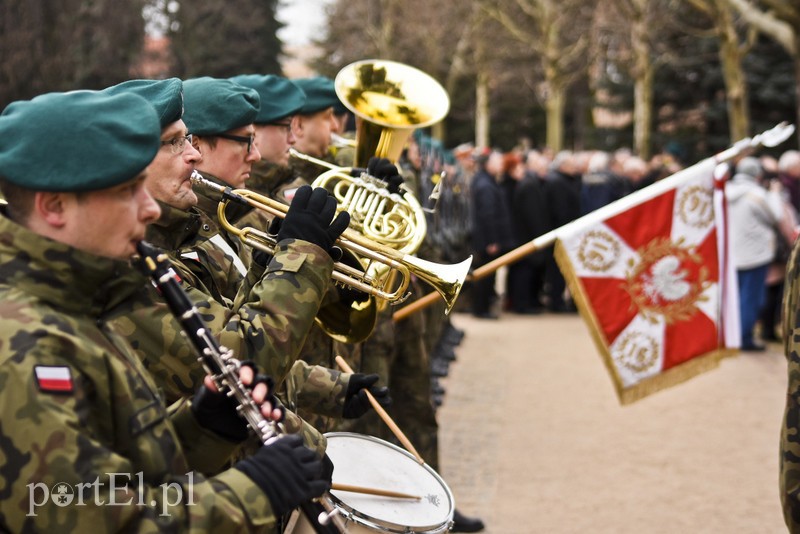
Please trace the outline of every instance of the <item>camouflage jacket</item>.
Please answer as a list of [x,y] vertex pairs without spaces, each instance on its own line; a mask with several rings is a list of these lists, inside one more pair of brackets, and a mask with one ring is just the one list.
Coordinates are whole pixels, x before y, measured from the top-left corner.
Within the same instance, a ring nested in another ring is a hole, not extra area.
[[[225,298],[233,300],[238,290],[238,285],[247,272],[251,262],[251,253],[236,236],[232,235],[220,226],[218,215],[218,207],[223,194],[200,186],[193,186],[198,199],[196,210],[200,212],[203,219],[204,228],[209,226],[211,234],[203,235],[194,243],[211,241],[205,245],[207,250],[216,250],[224,254],[227,260],[227,266],[214,263],[210,264],[205,275],[212,278],[207,281],[208,285],[214,285],[222,291]],[[232,224],[251,211],[249,207],[230,202],[226,206],[226,218]],[[203,174],[204,178],[219,185],[226,185],[214,176],[207,174]]]
[[[231,349],[239,359],[253,361],[280,386],[288,378],[303,394],[292,399],[281,398],[291,411],[287,413],[286,430],[291,433],[302,432],[307,444],[321,453],[325,447],[324,437],[294,414],[300,398],[305,409],[328,414],[337,406],[340,413],[350,375],[330,370],[328,382],[308,378],[321,376],[295,363],[329,282],[332,262],[328,254],[308,242],[287,240],[279,245],[277,254],[265,269],[254,263],[237,283],[238,291],[230,300],[214,282],[225,276],[213,276],[212,271],[234,276],[233,259],[210,238],[218,229],[214,222],[198,211],[183,211],[161,204],[162,217],[148,227],[147,238],[154,244],[168,251],[189,296],[201,312],[211,331],[216,333],[221,344]],[[138,298],[114,320],[127,334],[142,361],[171,401],[191,395],[200,385],[205,374],[192,348],[180,334],[180,326],[163,303],[151,298]]]
[[0,496],[0,530],[16,532],[72,532],[247,531],[259,527],[273,529],[274,521],[267,498],[246,476],[234,468],[209,479],[201,473],[217,471],[235,447],[199,427],[185,401],[167,409],[157,388],[125,340],[125,334],[106,318],[146,282],[125,263],[101,258],[41,237],[0,215],[0,449],[3,457]]
[[293,181],[294,174],[291,168],[287,166],[273,164],[263,160],[253,164],[250,177],[247,182],[247,188],[265,195],[271,198],[277,199],[287,204],[290,202],[286,199],[276,197],[276,191],[285,184]]
[[[322,432],[333,430],[341,416],[350,375],[336,371],[335,355],[342,355],[356,370],[359,366],[353,362],[359,353],[358,345],[346,344],[331,338],[318,323],[321,315],[337,319],[343,316],[342,311],[338,304],[339,297],[335,287],[330,286],[324,297],[315,324],[310,331],[299,356],[307,365],[297,363],[291,375],[282,385],[281,393],[289,408],[296,410],[303,419],[310,422],[318,430]],[[290,168],[262,162],[253,166],[252,176],[247,186],[254,191],[288,205],[298,187],[311,183],[304,177],[296,175],[298,167]],[[267,224],[261,212],[255,211],[241,218],[235,225],[240,228]],[[292,162],[313,178],[312,174],[320,171],[320,166],[292,157]]]
[[793,248],[787,267],[783,307],[784,352],[787,359],[788,373],[788,386],[784,419],[781,431],[780,450],[780,493],[785,521],[791,532],[800,532],[800,239]]

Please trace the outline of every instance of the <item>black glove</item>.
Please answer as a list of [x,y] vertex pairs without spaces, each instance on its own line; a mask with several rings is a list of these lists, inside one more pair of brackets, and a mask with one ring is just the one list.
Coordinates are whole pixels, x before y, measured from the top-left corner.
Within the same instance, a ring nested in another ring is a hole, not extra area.
[[262,447],[253,455],[238,462],[234,467],[248,476],[266,495],[276,516],[281,516],[291,511],[302,503],[319,496],[330,488],[330,483],[323,478],[323,462],[315,452],[305,447],[299,435],[287,435],[276,440],[270,444]]
[[[230,441],[238,443],[248,438],[249,432],[246,420],[238,414],[236,398],[217,392],[213,392],[203,385],[199,388],[192,401],[191,409],[195,418],[201,426]],[[252,368],[254,372],[254,378],[252,383],[246,387],[251,390],[259,383],[263,383],[267,385],[269,392],[265,400],[270,402],[274,409],[277,401],[272,393],[274,386],[272,378],[262,374],[258,374],[255,365],[251,362],[242,362],[242,365],[246,365]]]
[[323,188],[313,188],[305,184],[297,190],[276,237],[279,242],[285,239],[298,239],[310,242],[319,246],[330,253],[334,243],[349,224],[350,217],[347,212],[341,212],[333,219],[336,208],[336,200]]
[[388,407],[391,403],[391,399],[388,387],[378,387],[374,385],[378,382],[379,378],[378,374],[371,374],[367,375],[359,373],[354,373],[350,378],[345,398],[343,410],[343,417],[347,419],[354,419],[360,417],[366,413],[371,406],[365,389],[369,391],[382,407]]
[[383,158],[371,157],[368,163],[367,173],[374,177],[387,182],[387,188],[390,193],[400,193],[400,187],[404,181],[400,175],[397,166],[387,159]]
[[322,479],[332,486],[332,477],[334,470],[334,465],[328,455],[325,453],[322,459],[322,465],[323,463],[322,472]]

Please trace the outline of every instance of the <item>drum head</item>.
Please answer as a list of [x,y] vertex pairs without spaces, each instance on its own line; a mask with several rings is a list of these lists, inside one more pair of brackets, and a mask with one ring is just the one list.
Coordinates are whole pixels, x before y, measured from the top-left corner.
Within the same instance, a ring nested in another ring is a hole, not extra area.
[[392,444],[371,436],[349,433],[327,433],[327,453],[334,465],[333,482],[343,484],[394,491],[418,496],[419,500],[395,498],[334,490],[330,492],[336,504],[346,511],[356,522],[382,530],[397,532],[446,532],[453,515],[455,506],[451,491],[437,473],[426,464],[420,465],[410,453]]

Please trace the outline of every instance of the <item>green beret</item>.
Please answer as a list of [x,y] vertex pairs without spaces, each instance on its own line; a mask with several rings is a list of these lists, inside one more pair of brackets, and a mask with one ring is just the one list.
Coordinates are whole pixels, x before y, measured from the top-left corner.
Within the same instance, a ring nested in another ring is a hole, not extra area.
[[129,93],[114,95],[99,91],[72,91],[74,92],[45,94],[30,100],[11,103],[0,116],[0,175],[13,184],[36,191],[75,192],[105,189],[133,179],[150,164],[160,147],[161,128],[154,107],[140,96]]
[[283,76],[250,74],[248,75],[239,75],[231,78],[232,81],[246,87],[252,88],[258,92],[261,106],[254,122],[258,124],[267,124],[295,114],[301,110],[306,100],[306,94],[295,84]]
[[295,84],[301,88],[306,96],[306,101],[303,107],[298,113],[304,115],[310,115],[318,112],[341,104],[334,87],[334,81],[325,77],[312,77],[293,80]]
[[238,84],[226,79],[215,79],[208,76],[184,81],[184,103],[185,109],[183,119],[190,133],[197,135],[215,135],[239,128],[254,123],[260,107],[260,101],[258,93],[252,89]]
[[107,93],[116,94],[124,92],[131,92],[143,97],[153,106],[159,116],[162,129],[182,118],[183,110],[183,83],[178,77],[164,80],[156,80],[140,79],[130,80],[105,89]]

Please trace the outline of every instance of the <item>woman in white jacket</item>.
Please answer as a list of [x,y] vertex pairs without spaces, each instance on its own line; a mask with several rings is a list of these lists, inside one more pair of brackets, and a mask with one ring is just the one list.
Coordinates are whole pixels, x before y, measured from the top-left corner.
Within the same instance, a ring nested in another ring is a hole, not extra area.
[[760,182],[762,171],[760,163],[756,158],[745,157],[736,164],[736,172],[726,188],[731,239],[731,254],[738,277],[741,325],[741,349],[747,351],[764,351],[764,346],[754,342],[753,329],[764,301],[766,276],[776,251],[776,225],[782,215],[781,184],[774,180],[767,191]]

